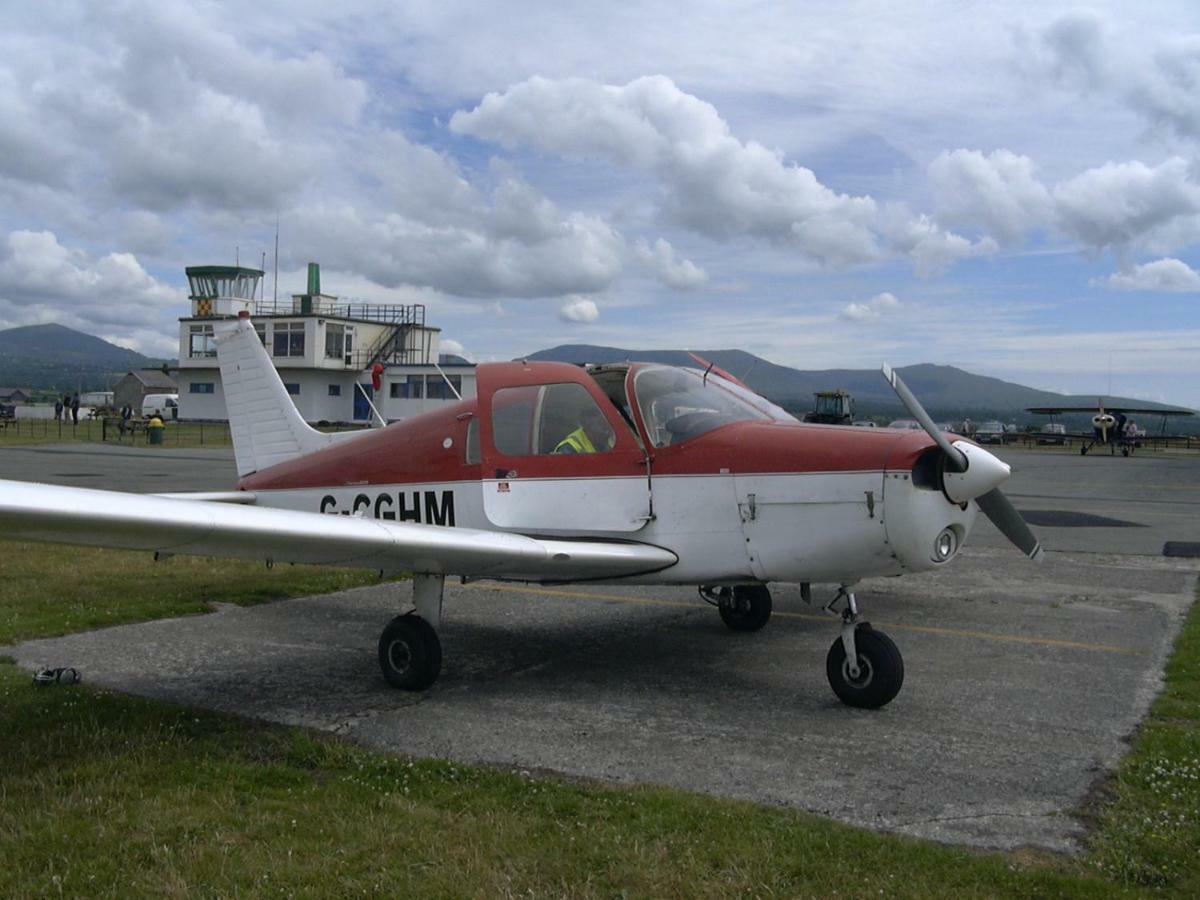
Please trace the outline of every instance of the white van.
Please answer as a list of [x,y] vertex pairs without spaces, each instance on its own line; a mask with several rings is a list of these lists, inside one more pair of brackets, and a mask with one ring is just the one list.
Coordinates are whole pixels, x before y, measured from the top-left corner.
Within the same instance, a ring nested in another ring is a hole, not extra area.
[[158,411],[164,420],[176,420],[178,416],[178,393],[150,393],[143,398],[140,415],[149,416]]

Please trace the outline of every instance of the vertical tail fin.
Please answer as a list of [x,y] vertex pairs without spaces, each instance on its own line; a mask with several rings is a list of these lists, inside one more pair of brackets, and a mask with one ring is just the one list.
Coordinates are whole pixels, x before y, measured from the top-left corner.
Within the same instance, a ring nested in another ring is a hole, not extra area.
[[216,322],[214,329],[220,370],[239,477],[327,447],[332,437],[310,427],[301,417],[248,317]]

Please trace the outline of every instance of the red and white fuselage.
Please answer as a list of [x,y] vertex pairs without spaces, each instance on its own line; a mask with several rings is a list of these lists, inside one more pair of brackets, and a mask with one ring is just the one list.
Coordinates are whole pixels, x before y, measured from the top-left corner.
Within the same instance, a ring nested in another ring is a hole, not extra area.
[[[241,478],[238,488],[254,492],[256,505],[336,515],[572,539],[583,538],[634,542],[669,549],[679,562],[664,569],[625,576],[619,580],[662,583],[707,584],[784,581],[832,582],[934,569],[951,559],[976,520],[974,504],[951,501],[936,478],[921,478],[922,462],[935,446],[924,433],[805,424],[779,413],[720,425],[688,439],[659,446],[646,405],[638,395],[638,375],[652,366],[605,367],[608,384],[579,367],[554,363],[505,363],[479,366],[479,396]],[[524,391],[533,398],[577,384],[606,413],[613,435],[612,446],[596,454],[512,453],[512,435],[496,437],[507,392]],[[622,396],[611,382],[620,375]],[[705,391],[726,388],[704,382]]]

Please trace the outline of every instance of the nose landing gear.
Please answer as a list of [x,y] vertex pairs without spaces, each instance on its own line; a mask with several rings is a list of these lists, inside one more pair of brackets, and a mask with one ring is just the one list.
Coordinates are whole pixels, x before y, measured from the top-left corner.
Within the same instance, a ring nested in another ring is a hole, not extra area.
[[867,621],[861,621],[854,593],[844,584],[825,610],[837,616],[836,605],[844,599],[845,605],[840,614],[842,621],[841,635],[831,646],[826,658],[826,672],[831,688],[842,702],[852,707],[872,709],[882,707],[895,698],[903,685],[904,671],[902,656],[893,641],[884,633],[873,629]]

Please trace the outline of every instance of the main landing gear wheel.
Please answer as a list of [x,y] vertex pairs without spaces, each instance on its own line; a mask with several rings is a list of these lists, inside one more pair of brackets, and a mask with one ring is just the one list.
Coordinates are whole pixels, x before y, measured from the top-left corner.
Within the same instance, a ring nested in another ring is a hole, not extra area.
[[852,673],[843,640],[840,636],[829,649],[826,662],[827,677],[834,692],[843,703],[853,707],[871,709],[882,707],[895,698],[903,685],[904,669],[902,657],[894,642],[883,632],[875,631],[867,622],[856,626],[854,637],[858,667],[857,675]]
[[772,601],[770,592],[764,584],[737,585],[731,589],[725,588],[718,593],[718,610],[722,620],[728,628],[735,631],[750,632],[759,630],[767,624],[772,612]]
[[435,630],[425,619],[413,614],[399,615],[387,625],[381,634],[378,652],[381,669],[385,680],[393,687],[413,691],[424,690],[434,683],[440,672],[442,656],[440,641]]

